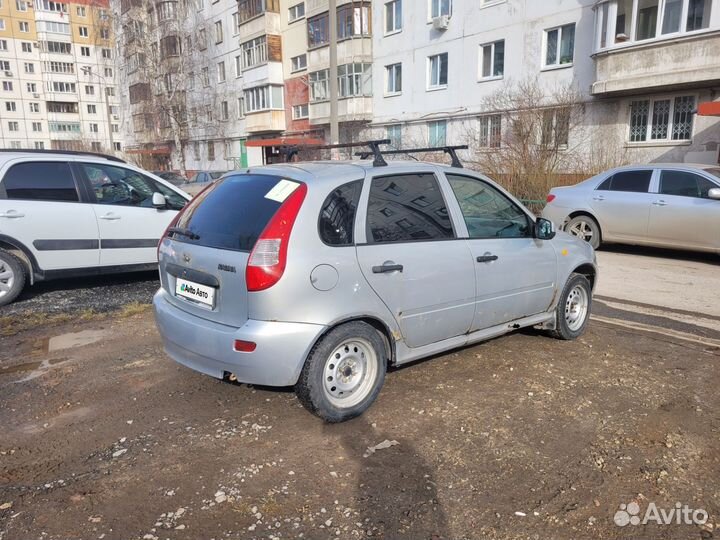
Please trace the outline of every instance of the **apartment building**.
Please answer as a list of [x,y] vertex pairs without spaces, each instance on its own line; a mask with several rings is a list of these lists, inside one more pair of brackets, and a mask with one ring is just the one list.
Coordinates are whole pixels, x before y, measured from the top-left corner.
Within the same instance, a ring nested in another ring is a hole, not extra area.
[[[508,89],[530,84],[541,90],[535,106],[545,109],[537,139],[573,154],[573,160],[608,159],[608,152],[617,152],[623,161],[679,161],[717,163],[720,140],[720,119],[695,116],[698,103],[717,100],[720,80],[720,0],[559,0],[552,2],[521,0],[376,0],[373,11],[373,69],[372,102],[374,135],[390,137],[396,146],[413,145],[470,144],[472,153],[494,153],[518,136],[517,110],[533,105],[522,98],[508,103]],[[559,89],[576,97],[573,109],[580,112],[577,124],[553,100]]]
[[75,0],[68,2],[45,0],[1,0],[0,5],[0,118],[0,146],[4,148],[29,149],[76,149],[118,153],[123,150],[122,123],[116,80],[113,33],[107,0]]

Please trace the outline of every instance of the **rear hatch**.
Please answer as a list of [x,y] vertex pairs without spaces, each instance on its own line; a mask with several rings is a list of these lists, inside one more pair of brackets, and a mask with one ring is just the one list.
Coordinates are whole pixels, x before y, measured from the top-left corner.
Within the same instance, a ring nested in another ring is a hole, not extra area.
[[246,267],[251,252],[257,240],[285,199],[281,187],[289,182],[275,175],[235,174],[218,181],[191,201],[161,241],[159,263],[162,286],[168,294],[168,301],[180,309],[202,318],[235,327],[243,326],[248,317],[248,293],[245,278]]

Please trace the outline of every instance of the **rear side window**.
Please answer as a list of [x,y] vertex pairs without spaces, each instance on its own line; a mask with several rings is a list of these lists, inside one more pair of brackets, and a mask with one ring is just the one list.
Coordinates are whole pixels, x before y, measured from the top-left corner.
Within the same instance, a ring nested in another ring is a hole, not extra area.
[[708,195],[709,190],[718,186],[703,177],[693,173],[684,171],[666,170],[661,173],[660,188],[660,194],[701,198],[709,198]]
[[51,201],[76,202],[80,200],[69,165],[65,162],[28,162],[15,165],[10,168],[3,179],[2,184],[8,199],[38,200]]
[[446,205],[437,181],[433,173],[420,173],[373,178],[368,204],[367,237],[369,243],[404,242],[422,240],[441,240],[453,238],[454,234]]
[[191,230],[196,236],[191,237],[173,233],[173,239],[183,242],[222,249],[241,251],[251,251],[260,235],[282,203],[300,184],[294,181],[268,175],[237,174],[224,178],[191,200],[175,227]]
[[625,171],[619,172],[604,181],[596,190],[630,192],[648,192],[653,170],[639,170],[637,171]]
[[362,186],[362,181],[356,181],[341,186],[333,191],[326,199],[321,210],[319,221],[319,233],[323,242],[332,246],[346,246],[354,244],[354,236],[353,232],[358,202]]

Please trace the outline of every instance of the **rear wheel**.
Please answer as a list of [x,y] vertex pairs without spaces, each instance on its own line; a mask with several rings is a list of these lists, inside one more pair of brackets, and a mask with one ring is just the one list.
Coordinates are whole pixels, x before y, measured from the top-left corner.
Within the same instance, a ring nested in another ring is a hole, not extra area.
[[7,251],[0,250],[0,306],[11,303],[20,293],[24,287],[26,278],[26,272],[24,264],[13,254]]
[[585,215],[579,215],[570,220],[565,227],[566,232],[587,242],[595,249],[599,248],[601,241],[601,235],[600,228],[596,220],[589,216]]
[[587,278],[580,274],[572,274],[567,282],[556,308],[556,328],[551,332],[554,337],[565,340],[571,340],[575,339],[584,333],[590,316],[592,300],[591,286]]
[[328,332],[312,349],[307,359],[295,388],[295,392],[303,405],[311,412],[328,422],[341,422],[362,414],[374,401],[379,393],[384,381],[387,355],[384,339],[376,329],[365,323],[357,321],[342,325]]

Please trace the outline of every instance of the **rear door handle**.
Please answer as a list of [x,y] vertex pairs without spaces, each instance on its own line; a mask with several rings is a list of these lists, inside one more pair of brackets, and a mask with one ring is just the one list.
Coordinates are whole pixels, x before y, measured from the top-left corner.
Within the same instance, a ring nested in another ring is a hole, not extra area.
[[605,200],[605,197],[601,195],[598,195],[593,197],[593,200],[597,201],[601,201]]
[[654,201],[652,204],[656,206],[667,206],[668,204],[666,201],[662,200],[656,200],[658,201]]
[[487,255],[478,256],[476,259],[478,263],[490,262],[494,261],[498,259],[498,255],[485,254]]
[[403,272],[403,265],[397,264],[386,264],[379,266],[372,266],[372,272],[376,274],[384,273],[397,272]]
[[14,210],[9,210],[8,212],[4,213],[0,213],[0,217],[13,219],[25,217],[25,215]]
[[100,218],[98,219],[109,220],[117,220],[121,219],[121,216],[111,213],[109,213],[98,217]]

